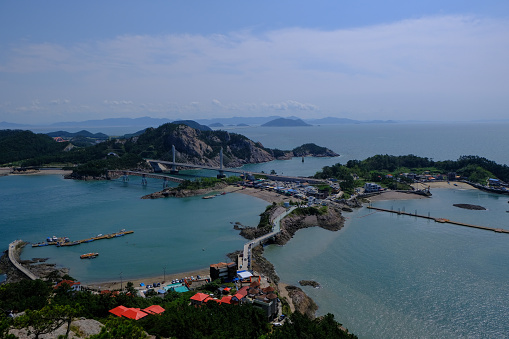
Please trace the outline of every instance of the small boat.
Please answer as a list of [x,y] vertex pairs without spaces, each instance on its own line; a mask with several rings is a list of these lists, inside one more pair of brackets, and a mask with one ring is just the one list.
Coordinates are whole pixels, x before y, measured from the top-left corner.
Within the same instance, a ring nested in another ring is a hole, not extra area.
[[95,258],[100,254],[98,253],[88,253],[80,255],[80,258],[83,259],[90,259]]
[[72,242],[66,242],[62,243],[62,242],[57,243],[57,247],[64,246],[72,246],[81,244],[81,242],[79,241],[74,241]]
[[49,244],[45,242],[42,242],[38,243],[32,244],[32,247],[37,247],[48,246]]
[[202,199],[211,199],[215,197],[216,196],[206,196],[202,197]]

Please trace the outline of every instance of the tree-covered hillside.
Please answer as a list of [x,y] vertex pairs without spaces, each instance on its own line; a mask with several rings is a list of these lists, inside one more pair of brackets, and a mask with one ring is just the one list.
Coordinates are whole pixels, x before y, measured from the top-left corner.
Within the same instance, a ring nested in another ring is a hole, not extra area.
[[56,143],[50,136],[43,134],[36,134],[30,131],[16,130],[0,130],[0,164],[5,164],[13,162],[32,158],[42,156],[56,154],[64,149],[66,145],[65,143]]
[[413,155],[396,156],[390,155],[376,155],[364,160],[350,160],[345,165],[337,164],[325,167],[314,176],[317,178],[335,178],[346,181],[342,186],[348,186],[353,185],[353,175],[364,179],[368,181],[380,182],[386,178],[387,174],[392,174],[394,178],[403,173],[411,173],[420,174],[427,172],[432,174],[437,173],[445,175],[452,172],[461,177],[473,182],[481,183],[485,183],[488,178],[496,178],[509,183],[509,166],[499,164],[485,158],[471,155],[467,156],[462,156],[457,160],[435,161],[425,157],[420,157]]

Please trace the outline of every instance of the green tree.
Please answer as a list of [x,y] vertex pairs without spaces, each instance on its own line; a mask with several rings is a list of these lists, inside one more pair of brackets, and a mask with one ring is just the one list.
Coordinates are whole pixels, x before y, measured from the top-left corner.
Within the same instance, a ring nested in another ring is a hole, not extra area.
[[13,335],[8,333],[13,324],[12,325],[13,321],[12,318],[8,317],[2,312],[0,314],[0,338],[13,339],[17,337]]
[[89,339],[142,339],[147,338],[147,335],[143,329],[143,328],[136,324],[135,321],[129,319],[114,317],[116,318],[111,318],[106,322],[105,326],[101,328],[101,332],[99,334],[90,336]]
[[39,310],[27,310],[25,314],[14,319],[14,324],[16,328],[26,328],[29,335],[34,334],[36,339],[41,335],[51,333],[68,321],[70,327],[71,319],[75,314],[73,309],[69,306],[48,305]]

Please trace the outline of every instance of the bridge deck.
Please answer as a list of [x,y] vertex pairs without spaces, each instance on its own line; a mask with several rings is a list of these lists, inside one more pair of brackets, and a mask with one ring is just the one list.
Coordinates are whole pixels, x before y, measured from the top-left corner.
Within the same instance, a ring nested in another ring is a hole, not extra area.
[[133,171],[123,170],[109,170],[107,175],[114,177],[119,177],[125,175],[139,176],[149,178],[161,179],[163,180],[165,179],[169,181],[180,183],[185,181],[184,179],[178,178],[171,176],[146,172]]

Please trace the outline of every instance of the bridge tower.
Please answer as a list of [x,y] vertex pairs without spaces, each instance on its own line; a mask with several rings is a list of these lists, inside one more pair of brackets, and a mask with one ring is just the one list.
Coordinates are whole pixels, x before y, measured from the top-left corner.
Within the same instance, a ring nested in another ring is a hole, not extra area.
[[225,177],[223,167],[223,149],[221,146],[220,153],[220,165],[219,174],[217,176],[218,179],[220,179]]
[[176,160],[175,162],[176,156],[176,152],[175,147],[176,146],[172,145],[172,167],[170,171],[171,174],[178,174],[178,171],[176,167]]
[[142,176],[142,180],[141,182],[143,186],[147,186],[147,181],[146,176],[144,173]]

